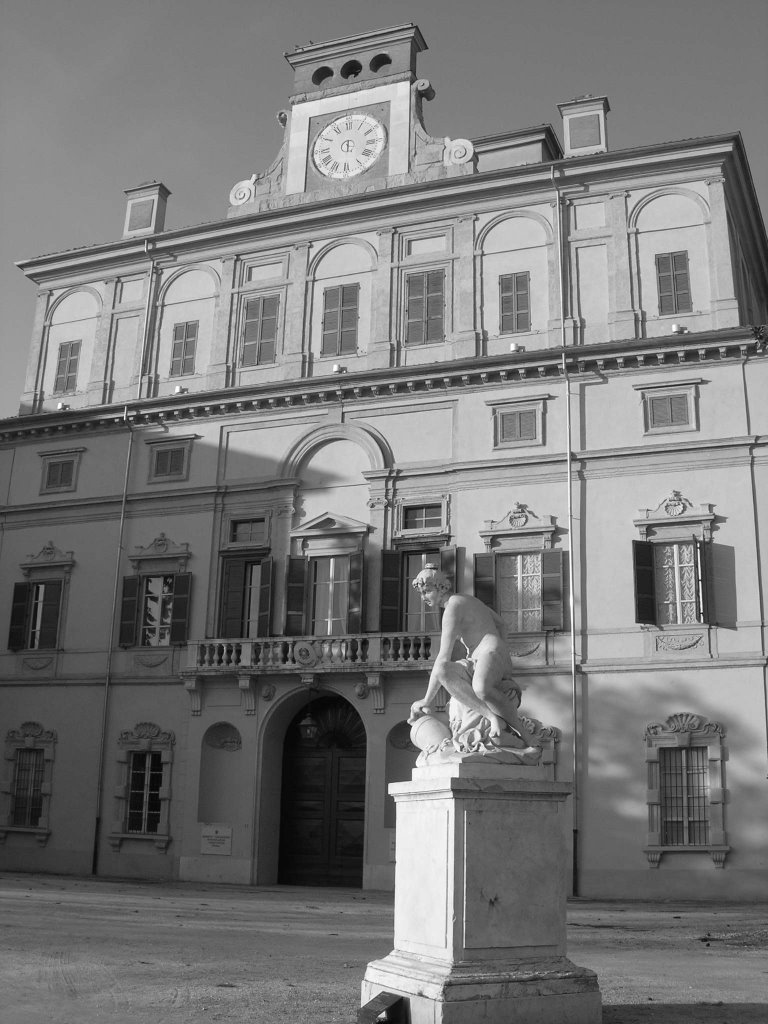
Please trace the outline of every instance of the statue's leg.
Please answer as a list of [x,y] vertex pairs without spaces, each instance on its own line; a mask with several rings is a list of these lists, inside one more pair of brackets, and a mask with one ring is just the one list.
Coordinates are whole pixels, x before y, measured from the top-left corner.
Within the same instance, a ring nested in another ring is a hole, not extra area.
[[506,695],[500,687],[503,679],[508,676],[508,667],[503,659],[494,651],[482,654],[476,660],[472,685],[479,699],[485,703],[498,721],[492,722],[491,737],[498,738],[507,726],[513,728],[528,746],[536,746],[536,740],[528,732],[523,724],[518,712],[518,701]]
[[503,729],[504,721],[494,721],[497,717],[487,703],[480,698],[473,687],[473,677],[467,666],[461,662],[450,662],[443,666],[438,677],[441,684],[451,696],[463,705],[491,721],[491,727],[498,726],[499,733]]

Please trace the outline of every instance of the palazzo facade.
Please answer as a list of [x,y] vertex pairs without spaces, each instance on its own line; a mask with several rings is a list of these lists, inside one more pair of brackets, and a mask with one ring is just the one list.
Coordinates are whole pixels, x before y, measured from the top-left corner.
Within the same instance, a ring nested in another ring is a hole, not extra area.
[[339,884],[386,890],[394,884],[395,811],[386,786],[409,777],[416,756],[405,719],[426,686],[441,627],[408,582],[427,562],[442,565],[460,592],[478,595],[503,616],[527,715],[545,748],[542,771],[575,785],[564,826],[573,840],[573,891],[588,897],[752,899],[763,893],[766,867],[766,610],[768,471],[768,245],[739,134],[616,150],[607,147],[608,99],[589,95],[560,104],[562,144],[549,124],[473,140],[429,136],[423,115],[436,90],[416,72],[425,41],[415,25],[299,47],[285,56],[296,77],[288,107],[277,115],[283,142],[271,167],[224,188],[220,222],[166,230],[167,187],[157,181],[129,189],[121,239],[24,261],[19,269],[40,288],[19,416],[0,421],[0,740],[0,868],[250,884]]

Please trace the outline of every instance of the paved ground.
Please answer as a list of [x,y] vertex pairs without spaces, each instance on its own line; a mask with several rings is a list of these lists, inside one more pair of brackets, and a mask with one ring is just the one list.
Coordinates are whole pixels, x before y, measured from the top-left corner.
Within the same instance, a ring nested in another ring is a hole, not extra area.
[[[366,963],[389,952],[392,939],[392,902],[390,894],[284,887],[270,889],[115,881],[17,874],[0,876],[0,1024],[204,1024],[353,1024]],[[602,903],[575,901],[569,905],[569,955],[574,962],[597,971],[604,1002],[603,1024],[766,1024],[768,1017],[768,905],[668,903]]]

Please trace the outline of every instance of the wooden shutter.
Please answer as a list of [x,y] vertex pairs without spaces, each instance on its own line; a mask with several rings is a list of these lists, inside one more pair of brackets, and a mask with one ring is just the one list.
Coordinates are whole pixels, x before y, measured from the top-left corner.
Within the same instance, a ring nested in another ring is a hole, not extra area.
[[455,545],[448,545],[440,548],[440,569],[449,577],[453,592],[457,591],[456,569],[457,567],[457,550]]
[[179,573],[174,576],[173,601],[170,628],[170,644],[185,643],[188,637],[189,611],[192,575],[188,573]]
[[426,306],[425,293],[426,279],[423,273],[409,274],[406,280],[406,344],[423,344],[425,340],[425,310]]
[[444,337],[444,283],[445,275],[443,270],[429,272],[426,276],[425,338],[425,342],[442,341]]
[[656,607],[654,553],[654,545],[648,541],[636,541],[633,542],[634,581],[635,593],[635,622],[649,624],[656,624]]
[[122,602],[119,629],[119,646],[124,647],[134,646],[136,642],[136,630],[140,580],[139,576],[126,576],[123,580]]
[[672,254],[672,270],[674,278],[675,304],[675,313],[692,312],[692,307],[688,263],[688,251],[680,251]]
[[362,633],[363,589],[363,573],[364,557],[362,552],[356,552],[349,555],[349,601],[348,606],[347,629],[349,633]]
[[43,598],[40,627],[37,646],[41,649],[53,649],[57,647],[59,614],[62,590],[63,585],[61,581],[44,582]]
[[493,609],[496,609],[495,578],[495,557],[492,553],[474,554],[474,596]]
[[707,585],[707,565],[705,544],[700,538],[693,536],[694,550],[695,550],[697,583],[699,622],[708,623],[712,621],[709,607],[710,603]]
[[546,550],[541,552],[542,592],[542,630],[562,630],[564,618],[563,611],[563,552],[559,550]]
[[272,558],[266,558],[261,561],[257,631],[257,637],[267,637],[271,635],[271,616],[274,569],[274,562]]
[[402,557],[399,551],[382,551],[381,562],[380,619],[380,632],[397,632],[403,627],[401,602],[402,598]]
[[307,572],[308,562],[304,557],[289,557],[287,561],[286,594],[286,610],[284,634],[290,636],[301,636],[305,634],[305,616]]
[[245,585],[246,560],[241,558],[225,560],[223,566],[219,633],[223,639],[234,639],[243,637],[243,612]]
[[321,355],[334,355],[338,354],[339,329],[341,312],[341,285],[324,289],[324,304],[322,328]]
[[30,584],[25,581],[14,585],[8,642],[8,649],[14,651],[23,650],[26,645],[26,630],[27,612],[30,596]]
[[672,272],[672,259],[671,254],[656,254],[656,266],[659,306],[659,315],[671,314],[675,312],[674,282]]

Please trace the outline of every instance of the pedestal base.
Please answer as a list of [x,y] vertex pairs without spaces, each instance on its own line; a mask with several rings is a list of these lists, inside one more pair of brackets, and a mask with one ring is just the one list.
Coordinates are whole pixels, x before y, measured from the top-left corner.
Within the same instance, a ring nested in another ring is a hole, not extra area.
[[406,996],[409,1009],[408,1024],[600,1024],[602,1014],[600,993],[594,972],[578,967],[564,957],[533,961],[467,963],[448,966],[429,962],[395,951],[383,959],[369,963],[362,986],[362,1005],[383,991]]

